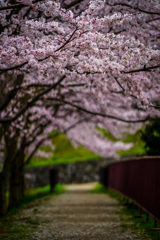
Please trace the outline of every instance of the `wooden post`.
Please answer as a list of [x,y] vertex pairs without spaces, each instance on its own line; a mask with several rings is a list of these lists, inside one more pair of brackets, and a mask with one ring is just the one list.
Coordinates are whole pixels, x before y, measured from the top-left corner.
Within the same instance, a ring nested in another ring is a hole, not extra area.
[[106,167],[100,168],[99,173],[99,182],[105,186],[107,189],[108,185],[108,183],[109,169],[107,165]]
[[150,214],[146,213],[146,220],[148,223],[149,219],[149,215]]
[[54,169],[50,169],[49,174],[50,189],[50,192],[53,192],[54,190],[55,185],[58,183],[58,169],[56,168],[52,168]]
[[140,207],[140,216],[142,216],[143,211]]
[[155,219],[154,224],[154,228],[157,228],[157,221]]

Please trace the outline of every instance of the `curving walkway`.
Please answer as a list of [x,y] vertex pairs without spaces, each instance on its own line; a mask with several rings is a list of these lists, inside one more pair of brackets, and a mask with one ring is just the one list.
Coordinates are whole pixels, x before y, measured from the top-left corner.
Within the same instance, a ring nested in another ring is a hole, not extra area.
[[117,210],[121,207],[119,203],[105,194],[92,194],[87,191],[93,188],[94,184],[86,185],[73,185],[67,186],[67,192],[61,195],[48,198],[42,200],[40,205],[36,209],[35,207],[23,210],[23,217],[30,217],[34,220],[38,220],[41,223],[36,230],[33,239],[42,240],[50,240],[48,239],[57,240],[121,240],[141,240],[136,234],[132,234],[129,230],[124,229],[121,225],[120,217],[116,214]]

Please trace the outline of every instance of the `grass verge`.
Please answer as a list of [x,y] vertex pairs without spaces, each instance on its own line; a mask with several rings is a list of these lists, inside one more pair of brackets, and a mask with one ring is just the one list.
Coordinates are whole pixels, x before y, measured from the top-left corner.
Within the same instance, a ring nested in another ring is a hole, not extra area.
[[108,193],[108,190],[104,187],[105,186],[100,183],[99,183],[89,192],[94,193],[98,193],[101,194],[99,193],[105,194],[103,193]]
[[93,155],[95,156],[76,157],[68,158],[58,159],[54,159],[54,158],[50,160],[40,160],[36,161],[33,159],[34,160],[30,162],[26,167],[32,168],[33,167],[41,167],[54,165],[63,164],[76,162],[87,161],[101,159],[99,158],[102,158],[97,155]]
[[119,201],[124,206],[116,213],[118,213],[120,217],[122,222],[121,226],[125,228],[129,229],[135,233],[136,232],[139,236],[140,238],[145,240],[149,239],[156,240],[160,240],[160,225],[158,222],[157,228],[154,228],[154,219],[150,215],[148,221],[146,221],[146,214],[143,210],[142,212],[139,207],[130,200],[129,201],[121,195],[118,193],[110,189],[106,189],[102,184],[98,183],[96,187],[90,192],[95,193],[104,193],[109,195]]
[[99,159],[100,157],[82,146],[83,145],[78,144],[77,148],[75,148],[65,134],[57,134],[59,133],[55,131],[51,133],[51,140],[53,144],[54,148],[54,150],[49,146],[44,145],[40,146],[40,148],[39,149],[45,153],[49,154],[50,156],[45,158],[40,156],[33,156],[33,157],[30,162],[26,167],[39,167],[53,165],[81,161],[93,160],[94,159]]
[[[36,217],[36,212],[41,200],[45,199],[48,197],[60,194],[64,192],[65,192],[65,188],[63,185],[57,184],[54,189],[54,193],[50,193],[50,187],[49,185],[41,188],[30,189],[26,190],[25,195],[25,196],[15,207],[11,209],[5,217],[1,218],[0,219],[0,239],[18,240],[33,239],[34,233],[33,233],[39,224],[43,223],[39,221]],[[23,217],[23,216],[22,212],[24,208],[29,208],[33,206],[34,210],[32,216],[28,217]]]

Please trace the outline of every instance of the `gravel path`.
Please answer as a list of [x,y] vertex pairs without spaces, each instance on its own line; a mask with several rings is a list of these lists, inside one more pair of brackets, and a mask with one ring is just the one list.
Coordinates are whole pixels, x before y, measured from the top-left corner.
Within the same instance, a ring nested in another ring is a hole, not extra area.
[[33,221],[37,219],[41,223],[36,229],[33,239],[42,240],[90,240],[130,240],[134,239],[138,240],[142,239],[137,235],[132,233],[128,230],[124,229],[121,225],[120,217],[116,213],[121,206],[117,201],[111,198],[105,194],[92,194],[87,191],[95,185],[86,185],[78,187],[79,186],[68,186],[68,191],[64,194],[47,198],[42,199],[40,204],[36,208],[32,206],[28,209],[23,210],[23,217],[30,217]]

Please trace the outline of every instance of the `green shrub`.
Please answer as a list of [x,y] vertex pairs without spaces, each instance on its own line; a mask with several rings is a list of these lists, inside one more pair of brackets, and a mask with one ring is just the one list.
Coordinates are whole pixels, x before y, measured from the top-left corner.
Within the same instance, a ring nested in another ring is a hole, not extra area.
[[160,120],[158,119],[156,120],[155,120],[146,125],[143,130],[140,131],[141,139],[144,143],[145,144],[144,147],[146,154],[150,156],[155,156],[160,155]]

